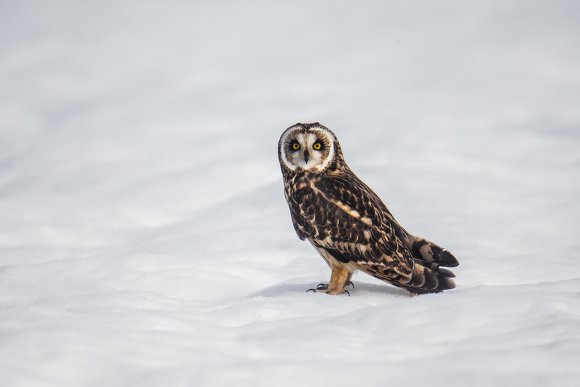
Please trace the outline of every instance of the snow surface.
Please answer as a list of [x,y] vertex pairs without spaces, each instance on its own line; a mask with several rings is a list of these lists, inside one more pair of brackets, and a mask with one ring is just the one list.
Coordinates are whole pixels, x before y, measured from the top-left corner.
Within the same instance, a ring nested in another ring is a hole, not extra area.
[[[579,1],[316,2],[120,1],[1,1],[0,10],[0,386],[331,386],[444,385],[449,386],[580,385],[580,23]],[[276,151],[277,138],[286,127],[298,122],[320,121],[336,131],[352,169],[377,191],[405,227],[450,249],[460,260],[455,291],[411,298],[401,291],[358,273],[351,297],[305,293],[306,289],[329,279],[329,270],[310,246],[296,238],[284,198]]]

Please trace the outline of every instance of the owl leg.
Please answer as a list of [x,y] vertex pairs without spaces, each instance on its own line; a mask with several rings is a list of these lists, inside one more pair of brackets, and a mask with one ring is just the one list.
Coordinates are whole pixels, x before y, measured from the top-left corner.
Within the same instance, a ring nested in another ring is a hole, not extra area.
[[323,284],[317,285],[316,290],[312,289],[308,289],[318,293],[335,294],[342,294],[347,293],[350,297],[350,293],[345,288],[346,284],[350,279],[352,272],[343,266],[336,265],[332,265],[332,273],[330,276],[330,283],[327,285]]
[[333,295],[340,294],[350,294],[345,288],[350,281],[351,275],[352,277],[352,272],[347,269],[343,266],[337,265],[332,265],[332,269],[331,278],[329,284],[319,284],[316,289],[308,289],[307,292],[313,291],[311,292],[324,293]]
[[333,295],[346,293],[350,295],[345,288],[347,282],[349,282],[352,275],[352,272],[347,269],[343,266],[333,265],[332,270],[331,278],[325,293]]

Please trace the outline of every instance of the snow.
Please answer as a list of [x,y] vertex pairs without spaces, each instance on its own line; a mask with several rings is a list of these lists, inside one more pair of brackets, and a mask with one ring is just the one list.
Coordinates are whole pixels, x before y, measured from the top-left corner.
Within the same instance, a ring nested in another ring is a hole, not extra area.
[[[0,2],[0,386],[262,386],[445,385],[449,386],[580,385],[580,204],[580,50],[579,3],[574,1],[396,2],[369,1],[340,5],[334,2],[120,2],[24,1]],[[297,240],[283,196],[276,146],[281,131],[296,122],[320,121],[336,131],[352,170],[377,191],[406,229],[448,247],[458,258],[457,290],[412,298],[400,290],[358,273],[351,297],[305,293],[307,289],[329,279],[329,269],[308,244]]]

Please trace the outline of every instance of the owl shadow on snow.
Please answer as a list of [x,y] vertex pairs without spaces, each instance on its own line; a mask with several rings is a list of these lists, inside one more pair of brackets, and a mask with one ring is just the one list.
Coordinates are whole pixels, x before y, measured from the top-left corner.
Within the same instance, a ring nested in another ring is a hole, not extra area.
[[[404,290],[388,285],[375,284],[356,281],[354,283],[354,288],[348,285],[347,289],[352,297],[363,296],[369,294],[377,295],[378,294],[383,294],[386,296],[402,296],[409,297],[409,293]],[[263,289],[250,295],[252,297],[276,297],[294,294],[306,293],[308,289],[315,288],[319,283],[282,283],[272,286]]]

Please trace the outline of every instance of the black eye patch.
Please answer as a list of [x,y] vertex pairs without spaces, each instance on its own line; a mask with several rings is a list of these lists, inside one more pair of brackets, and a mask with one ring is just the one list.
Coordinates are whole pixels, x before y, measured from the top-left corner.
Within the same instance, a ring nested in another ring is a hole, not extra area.
[[300,150],[301,147],[298,141],[294,140],[289,144],[289,149],[295,151]]

